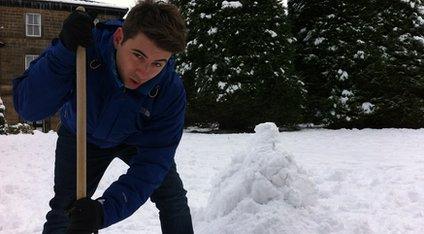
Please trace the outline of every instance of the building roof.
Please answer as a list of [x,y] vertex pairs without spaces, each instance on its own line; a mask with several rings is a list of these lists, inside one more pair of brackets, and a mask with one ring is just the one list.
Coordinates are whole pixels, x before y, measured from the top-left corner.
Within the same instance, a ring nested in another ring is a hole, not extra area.
[[95,6],[106,7],[111,8],[128,9],[127,7],[123,7],[123,6],[112,3],[99,0],[39,0],[41,1],[48,2],[65,3],[77,5],[81,5],[88,6],[86,5]]
[[103,13],[118,15],[122,17],[128,12],[128,8],[121,5],[110,3],[100,0],[0,0],[0,6],[21,7],[33,8],[44,9],[61,10],[70,11],[74,10],[78,6],[84,6],[85,8],[98,13],[102,12]]

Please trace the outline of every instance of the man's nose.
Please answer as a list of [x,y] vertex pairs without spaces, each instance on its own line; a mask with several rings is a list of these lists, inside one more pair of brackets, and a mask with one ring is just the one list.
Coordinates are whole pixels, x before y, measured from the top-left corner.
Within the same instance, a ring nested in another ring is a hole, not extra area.
[[141,65],[137,68],[136,73],[139,78],[143,78],[144,77],[148,74],[149,70],[149,68],[148,64],[144,64],[142,65]]

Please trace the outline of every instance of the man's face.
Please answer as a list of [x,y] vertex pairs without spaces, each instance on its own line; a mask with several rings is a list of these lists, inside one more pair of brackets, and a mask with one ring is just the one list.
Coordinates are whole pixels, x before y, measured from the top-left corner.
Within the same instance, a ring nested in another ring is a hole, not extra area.
[[116,62],[118,71],[126,88],[131,89],[136,89],[141,85],[152,79],[159,74],[164,67],[171,56],[171,52],[166,51],[160,48],[151,40],[141,32],[134,37],[130,38],[123,42],[123,32],[122,28],[118,28],[115,32],[113,38],[114,44],[116,51]]

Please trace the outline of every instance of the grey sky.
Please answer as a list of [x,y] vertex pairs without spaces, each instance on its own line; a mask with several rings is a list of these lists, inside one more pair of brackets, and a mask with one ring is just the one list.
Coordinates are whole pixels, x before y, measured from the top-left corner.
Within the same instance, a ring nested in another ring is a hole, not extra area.
[[[120,6],[129,7],[129,8],[135,5],[135,2],[138,0],[118,0],[120,1],[112,0],[101,0],[104,2],[112,3]],[[286,5],[287,5],[287,0],[282,0],[283,4]]]

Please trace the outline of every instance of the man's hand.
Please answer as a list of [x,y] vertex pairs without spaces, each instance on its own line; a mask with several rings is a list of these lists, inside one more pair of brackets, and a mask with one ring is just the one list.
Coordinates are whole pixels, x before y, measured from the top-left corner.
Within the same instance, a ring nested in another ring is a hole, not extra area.
[[68,229],[67,234],[90,234],[98,231],[101,227],[103,223],[103,209],[101,204],[99,201],[88,198],[83,198],[74,202],[72,206],[69,211],[70,225]]
[[61,31],[59,37],[63,45],[68,49],[75,52],[78,46],[88,47],[93,43],[92,34],[91,30],[94,28],[93,17],[87,13],[77,10],[73,11],[65,20]]

